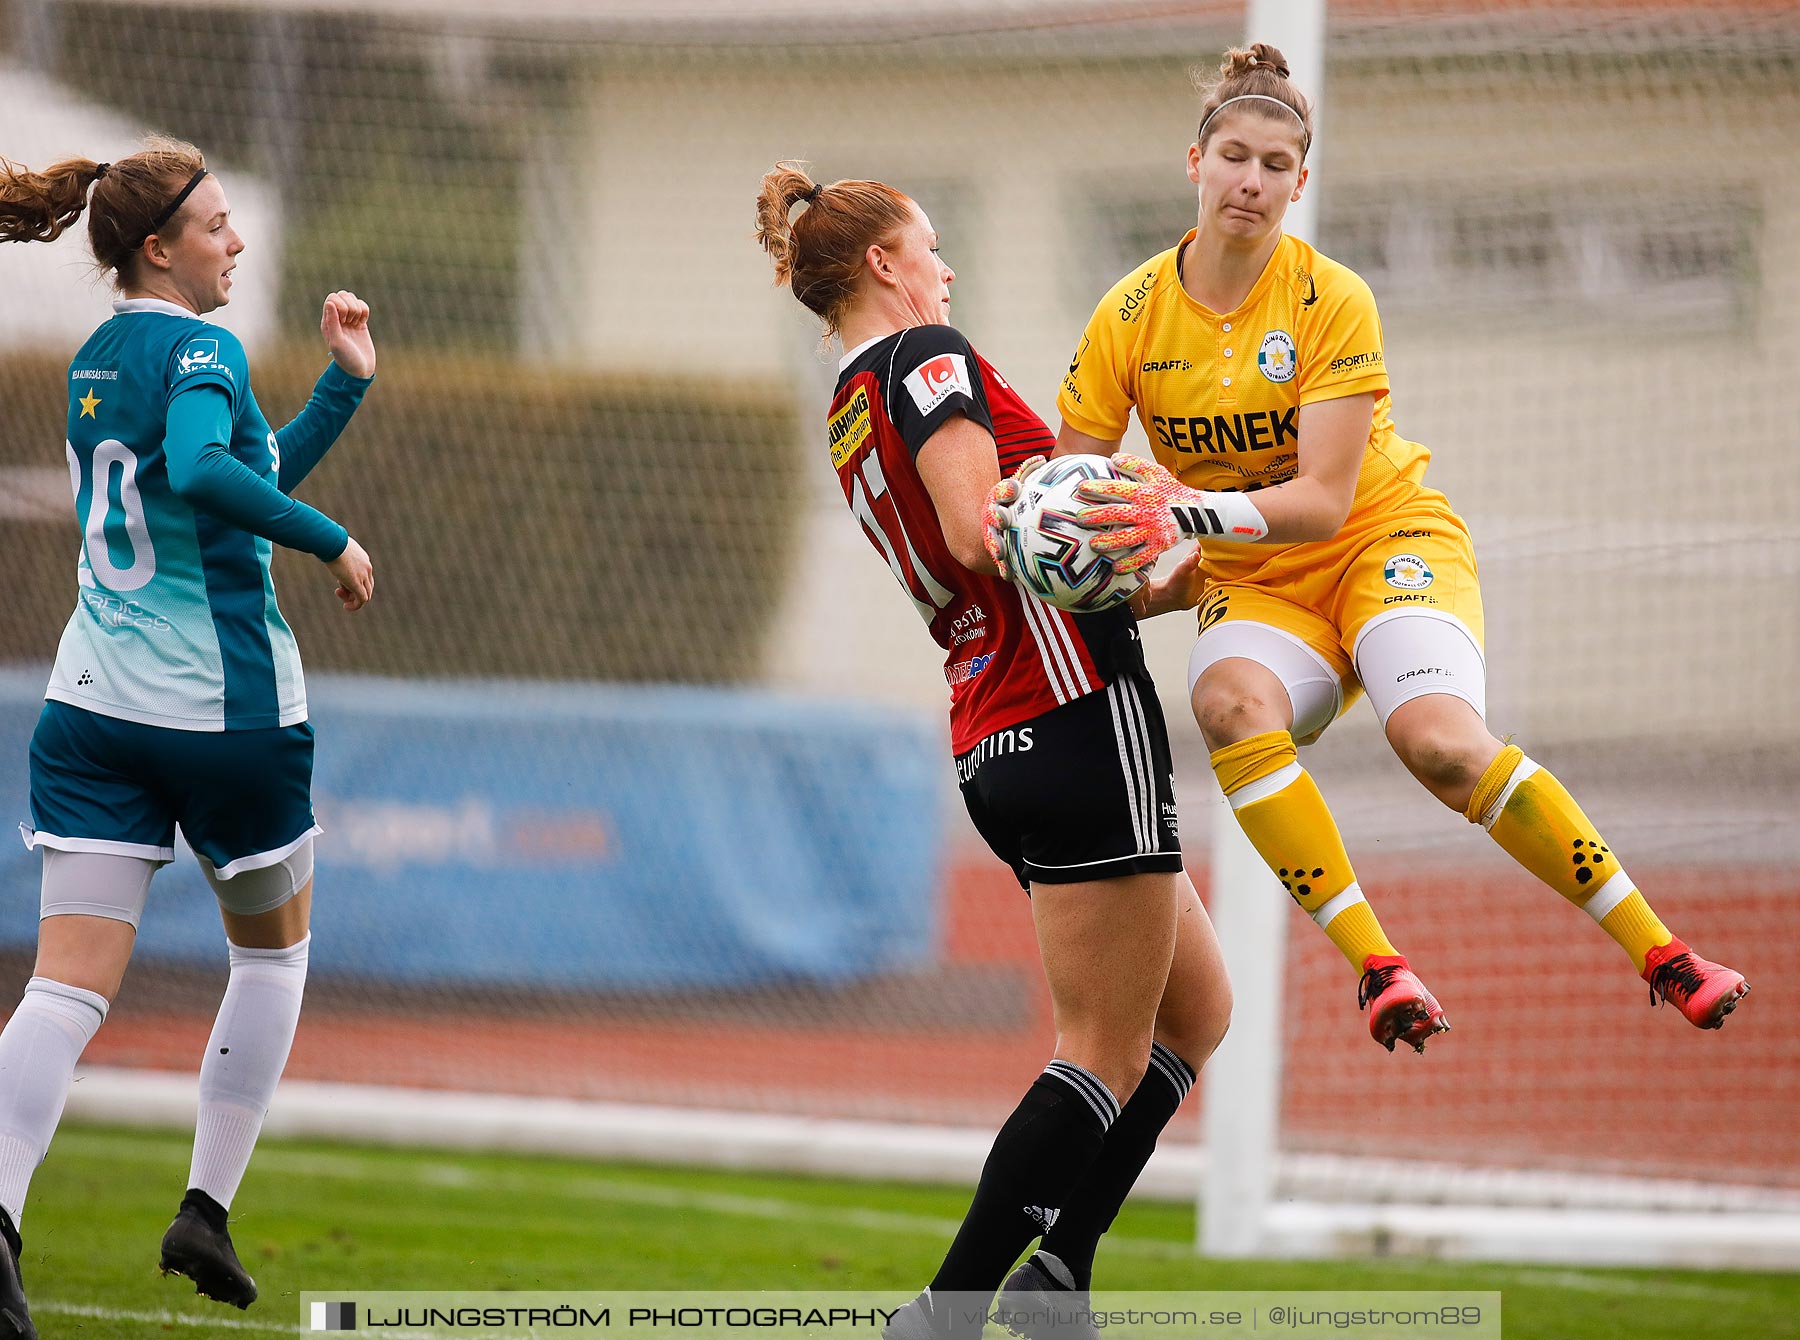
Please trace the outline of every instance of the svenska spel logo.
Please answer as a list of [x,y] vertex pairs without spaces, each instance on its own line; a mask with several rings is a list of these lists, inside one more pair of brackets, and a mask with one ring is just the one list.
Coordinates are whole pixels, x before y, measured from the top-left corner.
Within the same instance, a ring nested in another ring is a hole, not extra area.
[[1264,336],[1258,355],[1258,367],[1263,376],[1272,383],[1280,384],[1291,380],[1298,371],[1296,346],[1292,336],[1282,330],[1273,330]]
[[310,1304],[310,1329],[314,1331],[350,1331],[356,1329],[355,1306],[354,1301],[315,1301]]
[[1390,586],[1410,590],[1422,589],[1432,584],[1435,576],[1423,559],[1413,554],[1398,554],[1388,559],[1384,566],[1384,578]]
[[904,379],[904,384],[921,414],[928,414],[958,391],[973,399],[973,389],[966,358],[961,353],[945,353],[925,361]]
[[182,350],[178,358],[179,373],[185,374],[197,367],[218,365],[218,341],[214,339],[197,339],[189,342]]

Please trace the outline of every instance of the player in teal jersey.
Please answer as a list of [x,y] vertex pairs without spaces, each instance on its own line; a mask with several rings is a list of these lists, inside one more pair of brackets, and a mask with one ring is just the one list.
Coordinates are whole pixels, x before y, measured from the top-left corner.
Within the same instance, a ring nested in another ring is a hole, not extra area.
[[113,165],[70,159],[37,174],[0,159],[0,241],[51,240],[86,212],[93,253],[123,296],[69,365],[66,448],[81,539],[77,605],[63,636],[30,753],[32,820],[25,841],[44,853],[40,935],[35,972],[0,1039],[0,1340],[35,1336],[20,1281],[18,1226],[31,1174],[48,1149],[79,1055],[101,1024],[125,972],[153,872],[173,858],[178,823],[219,899],[231,961],[228,986],[201,1066],[199,1116],[187,1192],[162,1244],[161,1269],[189,1276],[203,1295],[245,1308],[257,1295],[231,1244],[226,1218],[293,1040],[307,967],[312,866],[311,734],[296,643],[277,606],[269,566],[274,543],[311,553],[332,571],[345,610],[360,610],[374,590],[369,557],[339,523],[289,496],[335,441],[362,399],[376,368],[366,304],[345,291],[325,299],[321,328],[332,359],[300,415],[273,433],[253,395],[242,344],[202,317],[229,302],[232,271],[245,244],[233,226],[224,189],[193,146],[161,140]]

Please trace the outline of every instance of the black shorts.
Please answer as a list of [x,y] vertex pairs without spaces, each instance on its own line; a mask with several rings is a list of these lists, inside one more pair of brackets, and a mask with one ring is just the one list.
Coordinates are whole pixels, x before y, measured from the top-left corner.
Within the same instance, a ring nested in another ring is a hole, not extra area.
[[1125,671],[1109,686],[990,736],[956,759],[960,788],[973,823],[992,851],[1012,868],[1021,884],[1082,882],[1150,872],[1179,872],[1182,866],[1168,734],[1154,688],[1146,674]]

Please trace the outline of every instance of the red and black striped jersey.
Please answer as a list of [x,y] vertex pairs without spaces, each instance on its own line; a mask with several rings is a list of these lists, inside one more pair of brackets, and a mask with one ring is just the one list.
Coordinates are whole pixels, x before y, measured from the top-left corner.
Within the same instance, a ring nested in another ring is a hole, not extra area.
[[943,536],[935,505],[917,471],[915,457],[940,426],[960,414],[992,432],[1003,478],[1029,456],[1050,454],[1056,442],[1045,424],[958,331],[946,325],[909,328],[857,347],[845,356],[828,420],[829,452],[850,508],[946,654],[953,751],[960,754],[991,734],[1102,688],[1111,680],[1115,643],[1135,638],[1135,620],[1126,608],[1078,616],[1056,609],[995,576],[974,572],[955,561]]

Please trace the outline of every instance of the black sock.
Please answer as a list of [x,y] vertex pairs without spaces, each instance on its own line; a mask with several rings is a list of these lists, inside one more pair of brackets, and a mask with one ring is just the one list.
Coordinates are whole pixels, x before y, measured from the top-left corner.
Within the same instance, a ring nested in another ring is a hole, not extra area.
[[1193,1084],[1196,1072],[1161,1043],[1155,1043],[1147,1072],[1105,1137],[1103,1147],[1042,1242],[1041,1249],[1058,1257],[1073,1276],[1076,1289],[1090,1289],[1094,1255],[1101,1236],[1108,1230],[1153,1151],[1159,1137]]
[[217,1232],[223,1232],[227,1229],[228,1211],[207,1193],[197,1188],[188,1188],[180,1207],[184,1211],[193,1209],[204,1223]]
[[1000,1131],[986,1161],[973,1202],[931,1286],[934,1295],[949,1291],[981,1293],[990,1297],[1027,1244],[1056,1223],[1070,1193],[1102,1149],[1107,1130],[1120,1113],[1116,1099],[1094,1075],[1065,1061],[1055,1060],[1040,1075]]
[[20,1235],[10,1214],[4,1207],[0,1207],[0,1233],[16,1262],[22,1253],[22,1243]]

